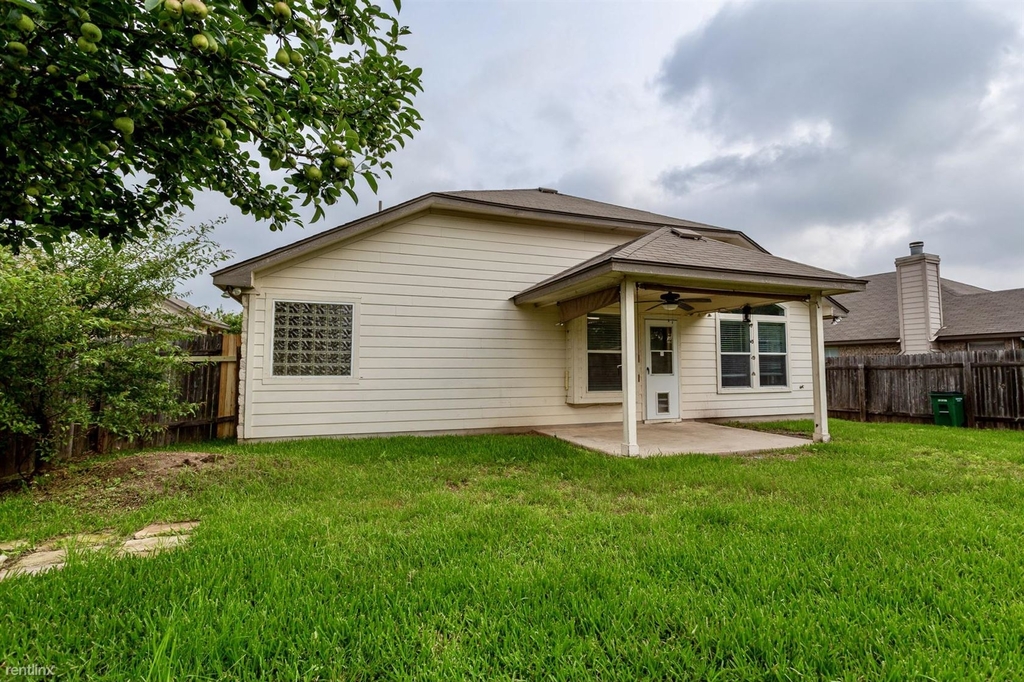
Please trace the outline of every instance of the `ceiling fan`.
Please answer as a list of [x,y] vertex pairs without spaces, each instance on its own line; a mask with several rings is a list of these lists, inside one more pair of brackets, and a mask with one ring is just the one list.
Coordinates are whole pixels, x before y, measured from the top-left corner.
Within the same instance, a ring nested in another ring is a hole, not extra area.
[[693,311],[695,308],[688,303],[711,303],[711,298],[698,298],[682,299],[679,294],[670,291],[660,295],[661,302],[648,309],[648,311],[661,307],[665,310],[671,311],[680,308],[686,311]]

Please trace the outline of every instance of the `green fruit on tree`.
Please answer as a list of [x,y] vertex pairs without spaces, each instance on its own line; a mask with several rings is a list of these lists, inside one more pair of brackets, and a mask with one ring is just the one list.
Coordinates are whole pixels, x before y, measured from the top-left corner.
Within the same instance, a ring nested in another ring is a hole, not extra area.
[[216,39],[213,35],[208,32],[204,32],[205,37],[206,36],[208,43],[207,51],[213,53],[217,53],[219,49],[219,45]]
[[338,143],[331,143],[329,146],[329,151],[333,154],[337,156],[342,156],[347,152],[344,146]]
[[181,94],[188,100],[194,100],[197,96],[195,92],[191,90],[186,90]]
[[282,46],[277,52],[275,56],[275,60],[279,65],[284,66],[288,66],[291,62],[291,57],[286,49]]
[[303,64],[304,58],[301,52],[295,51],[291,54],[290,58],[292,65],[296,66],[300,66]]
[[292,14],[292,10],[286,2],[280,0],[274,4],[273,9],[275,15],[285,21],[289,20]]
[[164,9],[168,14],[170,16],[174,18],[180,18],[183,12],[183,8],[182,3],[178,0],[165,0],[164,5]]
[[78,13],[79,20],[83,22],[90,22],[91,18],[88,12],[84,10],[80,10]]
[[90,77],[88,73],[82,73],[76,77],[76,82],[81,83],[85,83],[90,81]]
[[46,71],[50,76],[55,76],[59,74],[60,70],[56,65],[51,65],[46,66]]
[[193,36],[191,42],[193,48],[202,51],[206,51],[209,47],[209,42],[206,36],[200,33]]
[[91,54],[97,52],[98,48],[96,44],[82,36],[77,39],[77,46],[84,52]]
[[333,160],[333,164],[336,169],[344,169],[348,167],[351,163],[348,159],[342,156],[336,156]]
[[201,20],[205,19],[207,16],[209,11],[206,5],[200,0],[184,0],[182,7],[185,14],[194,19]]
[[215,136],[210,140],[214,148],[219,150],[223,149],[225,145],[225,140],[221,137]]
[[320,181],[322,178],[322,171],[316,166],[307,164],[304,168],[304,174],[307,179],[314,182]]
[[216,118],[211,122],[216,129],[222,130],[226,130],[228,126],[227,125],[226,121],[220,118]]
[[134,121],[129,117],[119,117],[113,120],[114,128],[127,137],[133,134],[135,126]]
[[97,146],[97,150],[100,154],[105,155],[109,155],[112,151],[110,147],[104,143],[100,142]]
[[18,29],[25,33],[31,33],[36,28],[36,24],[29,15],[22,14],[16,23]]
[[24,43],[17,41],[11,41],[6,45],[9,51],[16,56],[21,57],[27,56],[28,52],[28,48]]
[[34,185],[31,185],[26,188],[26,194],[31,197],[37,197],[41,195],[41,191],[39,187]]
[[102,38],[102,31],[94,23],[86,22],[81,25],[80,33],[83,37],[90,42],[95,43],[99,42]]

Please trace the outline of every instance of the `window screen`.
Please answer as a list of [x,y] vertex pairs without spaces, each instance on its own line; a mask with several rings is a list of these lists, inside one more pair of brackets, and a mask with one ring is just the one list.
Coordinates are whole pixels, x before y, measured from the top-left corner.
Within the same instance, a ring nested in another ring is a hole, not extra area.
[[588,391],[621,391],[621,326],[620,317],[616,315],[592,315],[587,316]]
[[787,385],[786,338],[786,323],[758,321],[757,326],[757,331],[759,358],[759,381],[761,387],[783,387]]
[[352,376],[353,304],[348,304],[275,301],[274,306],[273,353],[272,372],[273,376]]
[[732,320],[722,320],[720,324],[721,380],[723,387],[750,387],[751,381],[750,356],[751,352],[750,339],[750,326],[747,322]]

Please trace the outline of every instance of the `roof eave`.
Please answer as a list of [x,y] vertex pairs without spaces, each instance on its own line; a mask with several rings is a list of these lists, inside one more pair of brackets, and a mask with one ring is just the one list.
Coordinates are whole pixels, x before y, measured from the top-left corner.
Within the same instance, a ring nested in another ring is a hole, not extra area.
[[784,276],[741,272],[709,268],[699,268],[653,263],[641,263],[634,261],[613,258],[593,264],[586,269],[573,273],[565,278],[547,282],[524,290],[511,299],[517,305],[539,302],[562,291],[571,289],[575,291],[588,280],[614,273],[622,277],[658,277],[682,280],[691,280],[778,288],[779,293],[806,292],[814,291],[829,295],[865,290],[867,282],[851,278],[816,278],[801,276]]
[[936,337],[936,341],[954,341],[984,339],[1013,338],[1024,338],[1024,330],[1016,331],[983,332],[979,333],[965,333],[943,334],[941,331]]

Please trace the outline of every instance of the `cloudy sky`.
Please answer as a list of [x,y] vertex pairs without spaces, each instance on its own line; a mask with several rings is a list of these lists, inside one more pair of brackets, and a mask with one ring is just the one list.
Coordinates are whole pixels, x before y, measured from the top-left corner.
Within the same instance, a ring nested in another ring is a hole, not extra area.
[[[382,182],[376,197],[362,184],[363,202],[333,207],[325,222],[275,233],[238,213],[222,197],[202,196],[197,212],[201,217],[228,216],[215,237],[238,258],[249,257],[371,212],[430,191],[550,186],[567,193],[743,230],[773,253],[857,276],[893,269],[893,259],[907,252],[907,241],[921,239],[942,258],[942,276],[994,289],[1024,287],[1024,10],[1021,3],[899,2],[560,2],[404,0],[401,18],[410,28],[408,63],[423,67],[425,91],[416,103],[425,120],[417,138],[395,157],[395,180]],[[225,302],[206,277],[188,284],[192,301],[216,307]]]

